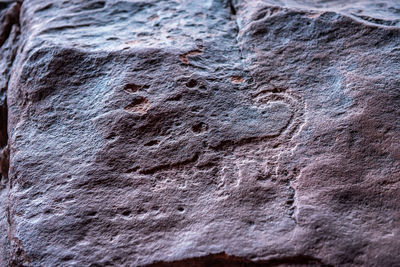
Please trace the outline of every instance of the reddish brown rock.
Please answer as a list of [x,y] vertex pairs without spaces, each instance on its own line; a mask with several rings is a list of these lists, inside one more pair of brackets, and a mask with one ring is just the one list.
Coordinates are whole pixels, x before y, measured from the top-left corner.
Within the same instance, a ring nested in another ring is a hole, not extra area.
[[15,2],[0,4],[2,20],[0,36],[2,73],[0,146],[4,150],[2,158],[1,220],[1,266],[236,266],[396,266],[400,261],[400,67],[400,7],[391,1],[353,1],[351,5],[335,1],[221,1],[214,0],[198,1],[59,1],[25,0],[22,4]]

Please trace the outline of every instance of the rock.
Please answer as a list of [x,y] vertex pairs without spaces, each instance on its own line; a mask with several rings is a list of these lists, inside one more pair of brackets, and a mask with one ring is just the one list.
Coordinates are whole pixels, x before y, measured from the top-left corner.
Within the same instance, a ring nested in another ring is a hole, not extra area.
[[9,262],[10,244],[8,234],[7,209],[9,188],[8,181],[9,159],[7,124],[8,113],[7,102],[7,98],[6,98],[9,79],[13,68],[13,63],[17,53],[20,32],[19,19],[20,3],[9,1],[1,1],[0,4],[0,217],[0,230],[1,234],[0,239],[0,266],[7,266]]
[[392,1],[357,1],[345,5],[337,1],[238,1],[209,0],[203,1],[120,1],[68,1],[26,0],[0,4],[2,14],[0,38],[3,71],[1,75],[2,109],[1,146],[3,150],[1,204],[1,265],[18,266],[275,266],[295,265],[306,266],[394,266],[400,262],[400,67],[400,6]]

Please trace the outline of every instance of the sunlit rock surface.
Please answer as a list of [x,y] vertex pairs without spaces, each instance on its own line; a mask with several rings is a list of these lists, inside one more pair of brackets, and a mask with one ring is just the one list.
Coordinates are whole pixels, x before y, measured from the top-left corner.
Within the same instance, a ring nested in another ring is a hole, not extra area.
[[400,258],[400,4],[395,1],[222,0],[70,1],[27,0],[23,2],[0,1],[0,116],[1,183],[0,200],[0,266],[263,266],[398,266]]

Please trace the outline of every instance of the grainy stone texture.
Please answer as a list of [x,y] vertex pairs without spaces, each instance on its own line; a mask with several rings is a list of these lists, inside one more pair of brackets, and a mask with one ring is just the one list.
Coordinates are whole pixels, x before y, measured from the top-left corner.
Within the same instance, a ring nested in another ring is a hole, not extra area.
[[0,266],[134,266],[151,264],[155,266],[400,266],[400,5],[394,1],[221,0],[71,1],[27,0],[23,2],[0,2],[1,21],[0,30],[0,114],[1,177]]

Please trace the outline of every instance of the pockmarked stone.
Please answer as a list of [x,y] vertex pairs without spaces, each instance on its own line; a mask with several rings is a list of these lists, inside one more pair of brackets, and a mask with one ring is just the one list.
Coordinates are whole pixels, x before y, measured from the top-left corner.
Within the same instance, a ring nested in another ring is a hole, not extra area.
[[4,1],[0,2],[0,232],[0,266],[398,266],[400,258],[400,3],[388,0],[321,1],[291,0],[162,0],[53,1],[45,0]]

